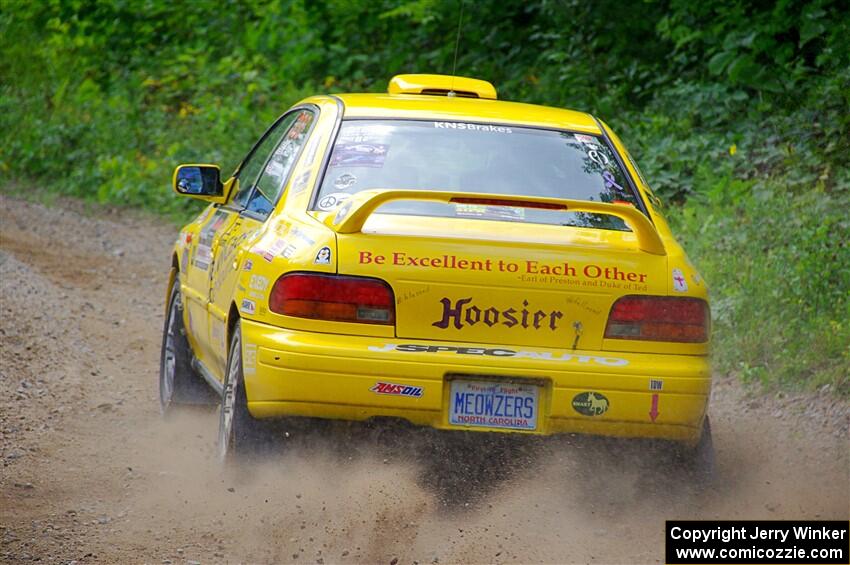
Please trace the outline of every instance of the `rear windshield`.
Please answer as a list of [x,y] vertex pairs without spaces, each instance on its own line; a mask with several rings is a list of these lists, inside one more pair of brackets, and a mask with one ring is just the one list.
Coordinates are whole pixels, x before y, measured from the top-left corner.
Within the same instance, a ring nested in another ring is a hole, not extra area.
[[[369,189],[409,189],[550,197],[605,202],[622,202],[638,206],[638,200],[607,144],[601,137],[571,132],[489,124],[435,121],[391,120],[349,120],[343,122],[318,193],[314,202],[314,210],[333,210],[352,194]],[[504,206],[398,201],[383,205],[376,212],[383,213],[455,217],[579,226],[621,230],[628,229],[622,221],[612,216]]]

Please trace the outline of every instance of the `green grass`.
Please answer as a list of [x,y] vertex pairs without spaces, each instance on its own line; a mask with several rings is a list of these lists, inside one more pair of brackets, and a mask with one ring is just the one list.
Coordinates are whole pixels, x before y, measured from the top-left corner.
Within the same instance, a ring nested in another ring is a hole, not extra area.
[[780,183],[770,184],[758,194],[746,189],[746,183],[738,188],[746,191],[735,203],[692,200],[671,212],[673,228],[708,282],[712,304],[714,364],[717,372],[737,374],[747,381],[773,387],[813,389],[827,385],[838,395],[850,398],[850,302],[847,290],[850,286],[850,226],[845,207],[846,200],[824,193],[808,192],[795,197]]

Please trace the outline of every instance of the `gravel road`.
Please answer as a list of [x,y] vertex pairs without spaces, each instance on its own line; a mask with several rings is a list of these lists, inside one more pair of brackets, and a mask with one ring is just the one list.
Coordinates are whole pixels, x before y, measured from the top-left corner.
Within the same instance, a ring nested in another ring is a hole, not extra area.
[[728,376],[716,380],[711,407],[719,467],[719,484],[707,492],[697,490],[667,469],[662,454],[628,444],[572,438],[519,444],[503,443],[478,451],[460,443],[442,448],[438,440],[405,430],[342,426],[305,434],[292,448],[274,447],[259,460],[236,471],[222,472],[213,455],[218,418],[214,409],[201,408],[164,422],[157,403],[157,370],[170,245],[177,233],[172,225],[136,214],[60,201],[49,207],[0,195],[0,561],[63,563],[191,563],[196,562],[389,563],[516,562],[601,563],[663,562],[664,519],[849,519],[850,511],[849,405],[828,394],[766,394],[746,390]]

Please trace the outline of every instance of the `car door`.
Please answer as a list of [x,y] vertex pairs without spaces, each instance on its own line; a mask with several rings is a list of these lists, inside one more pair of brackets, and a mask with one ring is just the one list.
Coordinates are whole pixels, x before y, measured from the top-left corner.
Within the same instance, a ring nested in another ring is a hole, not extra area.
[[[209,270],[208,341],[211,347],[210,356],[210,367],[215,375],[223,375],[228,353],[226,338],[227,319],[241,265],[245,242],[253,237],[272,212],[286,185],[289,175],[309,133],[315,114],[311,109],[297,109],[285,114],[275,127],[273,132],[245,165],[254,169],[256,163],[263,164],[258,175],[246,168],[244,174],[253,176],[250,191],[241,198],[239,194],[233,199],[237,205],[232,208],[232,217],[214,237],[212,266]],[[257,303],[264,299],[268,288],[259,281],[253,281],[246,304],[237,305],[248,314],[252,314]],[[240,170],[240,182],[243,174]]]
[[[218,339],[211,343],[209,312],[211,281],[216,270],[221,269],[223,264],[219,252],[222,248],[250,197],[257,179],[264,166],[269,155],[279,142],[288,128],[281,117],[263,136],[255,145],[235,173],[237,181],[230,201],[223,205],[213,205],[203,216],[196,240],[192,242],[190,259],[185,267],[186,322],[195,356],[208,368],[214,367],[215,354],[218,349]],[[214,329],[212,335],[218,335]]]
[[207,358],[209,352],[207,312],[209,271],[211,267],[213,242],[217,233],[227,228],[232,216],[229,211],[213,204],[198,219],[200,226],[197,233],[185,242],[190,250],[183,264],[183,285],[184,305],[186,317],[185,321],[189,339],[196,357],[202,361]]

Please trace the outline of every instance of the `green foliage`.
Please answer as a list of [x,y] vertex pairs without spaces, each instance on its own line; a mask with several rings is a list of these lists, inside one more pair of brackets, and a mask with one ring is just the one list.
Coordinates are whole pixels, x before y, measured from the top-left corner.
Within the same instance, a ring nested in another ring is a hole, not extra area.
[[[843,0],[782,0],[778,2],[658,0],[632,3],[570,0],[465,1],[457,74],[491,79],[503,98],[583,109],[604,117],[628,142],[659,196],[677,205],[670,210],[688,248],[713,286],[719,367],[772,382],[831,383],[847,394],[847,297],[847,224],[841,213],[850,198],[850,11]],[[197,204],[171,195],[170,172],[180,162],[213,162],[233,168],[267,125],[297,99],[316,92],[383,91],[390,76],[400,72],[452,73],[460,0],[325,0],[199,0],[176,2],[161,0],[46,0],[39,2],[8,0],[0,4],[0,173],[24,181],[15,187],[41,186],[63,194],[187,216]]]
[[815,190],[796,194],[781,182],[767,182],[757,191],[755,182],[728,177],[717,182],[704,194],[672,212],[673,225],[694,260],[706,275],[712,293],[713,333],[717,367],[723,371],[738,371],[744,378],[756,378],[764,383],[821,385],[828,384],[839,394],[850,395],[850,252],[850,221],[846,213],[847,192],[836,194]]

